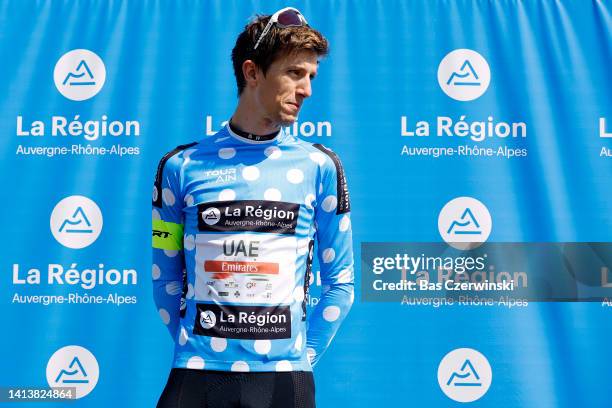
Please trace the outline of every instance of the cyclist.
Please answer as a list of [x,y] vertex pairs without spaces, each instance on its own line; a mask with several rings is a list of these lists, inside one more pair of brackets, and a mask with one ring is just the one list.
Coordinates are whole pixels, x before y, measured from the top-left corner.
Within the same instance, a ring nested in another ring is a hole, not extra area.
[[[319,59],[328,53],[328,41],[311,26],[297,9],[285,8],[270,16],[259,16],[249,23],[238,37],[231,56],[240,96],[238,105],[227,125],[215,135],[198,142],[180,146],[165,155],[158,165],[153,192],[153,274],[154,297],[160,315],[175,343],[174,364],[157,407],[315,407],[312,369],[328,346],[353,302],[353,260],[349,198],[345,174],[337,155],[322,145],[309,143],[288,134],[282,129],[295,121],[303,103],[312,93],[311,82],[317,72]],[[321,268],[322,295],[318,305],[306,317],[306,309],[315,241]]]

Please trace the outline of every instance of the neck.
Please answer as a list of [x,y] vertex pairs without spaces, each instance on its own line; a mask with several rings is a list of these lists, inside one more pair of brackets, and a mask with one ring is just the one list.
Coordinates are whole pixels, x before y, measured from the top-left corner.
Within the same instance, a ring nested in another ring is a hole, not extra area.
[[269,118],[259,113],[258,106],[245,95],[240,98],[237,108],[232,116],[232,124],[245,132],[256,135],[265,135],[280,131],[280,125],[274,122]]

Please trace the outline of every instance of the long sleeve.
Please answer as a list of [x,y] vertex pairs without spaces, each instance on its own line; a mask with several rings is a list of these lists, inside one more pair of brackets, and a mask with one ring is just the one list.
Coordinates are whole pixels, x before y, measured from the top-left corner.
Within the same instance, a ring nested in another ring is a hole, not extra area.
[[183,205],[180,186],[180,166],[181,162],[177,154],[178,148],[163,157],[158,167],[153,190],[152,233],[152,263],[153,297],[160,316],[174,340],[178,329],[181,307],[181,295],[184,291],[183,287],[185,283],[185,265],[183,251],[183,232],[184,228],[182,211]]
[[340,161],[335,153],[321,145],[313,145],[327,156],[321,167],[321,185],[319,189],[316,202],[315,215],[316,236],[318,247],[317,254],[319,261],[321,273],[322,291],[320,301],[309,317],[307,333],[307,352],[312,365],[316,364],[331,342],[333,338],[350,309],[354,298],[354,267],[350,213],[350,208],[346,178]]

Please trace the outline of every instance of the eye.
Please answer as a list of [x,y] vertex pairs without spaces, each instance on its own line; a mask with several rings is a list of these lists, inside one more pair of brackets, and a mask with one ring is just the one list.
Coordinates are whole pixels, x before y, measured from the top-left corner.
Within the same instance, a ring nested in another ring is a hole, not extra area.
[[289,70],[289,72],[292,76],[299,77],[300,75],[300,71],[296,69],[293,69]]

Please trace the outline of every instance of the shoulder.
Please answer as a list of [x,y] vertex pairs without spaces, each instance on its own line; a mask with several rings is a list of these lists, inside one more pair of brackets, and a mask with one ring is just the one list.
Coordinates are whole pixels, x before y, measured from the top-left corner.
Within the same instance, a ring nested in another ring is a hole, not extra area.
[[340,171],[342,167],[341,161],[337,153],[336,153],[330,148],[320,143],[313,143],[298,138],[296,144],[303,148],[308,155],[322,170],[336,172]]
[[182,144],[167,152],[163,155],[159,161],[158,166],[158,173],[163,171],[165,167],[170,167],[174,168],[181,165],[185,158],[185,155],[190,151],[188,150],[196,148],[201,142],[191,142],[193,143]]
[[312,154],[313,160],[318,161],[319,164],[324,170],[333,172],[334,173],[344,173],[342,162],[339,156],[330,148],[320,143],[311,143],[310,145],[313,153]]
[[178,174],[184,160],[184,155],[188,152],[190,148],[194,148],[198,143],[198,142],[191,143],[180,145],[169,151],[163,155],[158,164],[154,182],[153,199],[153,205],[159,207],[162,205],[162,186],[164,178],[164,174]]

